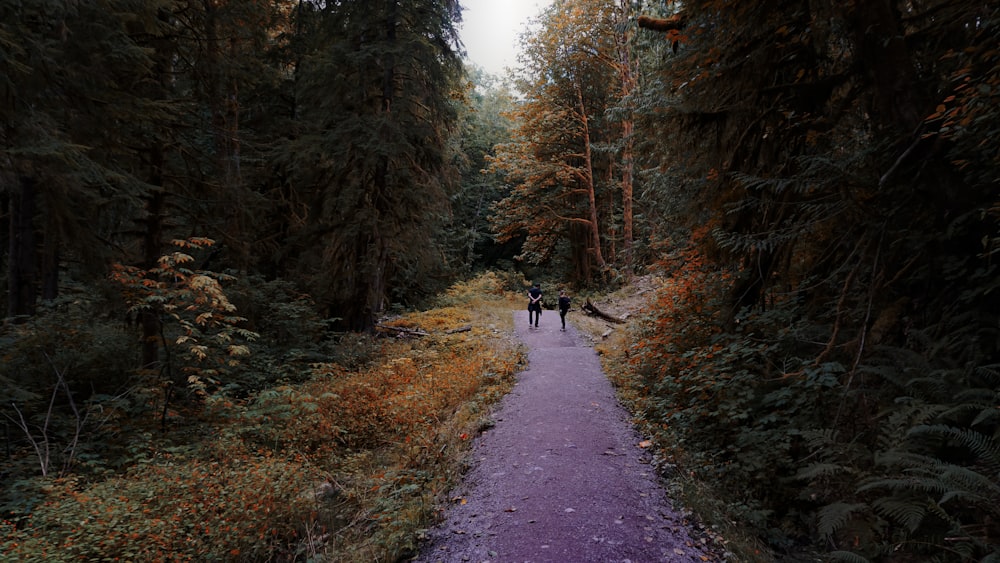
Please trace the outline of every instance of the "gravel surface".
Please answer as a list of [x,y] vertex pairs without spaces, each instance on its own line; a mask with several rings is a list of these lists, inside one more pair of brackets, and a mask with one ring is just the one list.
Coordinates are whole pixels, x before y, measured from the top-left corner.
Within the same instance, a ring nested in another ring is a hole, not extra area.
[[475,440],[466,481],[453,494],[442,524],[429,532],[428,542],[415,562],[696,562],[720,560],[710,552],[700,550],[685,516],[672,508],[625,410],[620,406],[595,354],[571,325],[562,332],[557,311],[544,312],[539,328],[528,327],[527,311],[514,311],[517,334],[529,347],[528,364],[513,391],[502,400],[494,416],[496,425]]

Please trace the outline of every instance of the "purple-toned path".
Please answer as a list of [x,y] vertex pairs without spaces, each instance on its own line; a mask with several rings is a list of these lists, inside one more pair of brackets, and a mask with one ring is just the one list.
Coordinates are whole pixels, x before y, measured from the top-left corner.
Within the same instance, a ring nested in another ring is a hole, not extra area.
[[710,561],[716,558],[695,548],[682,516],[672,508],[629,421],[629,414],[617,403],[613,388],[603,373],[596,352],[582,344],[573,326],[560,332],[558,312],[543,312],[539,328],[528,328],[527,311],[515,311],[516,333],[529,346],[528,363],[513,391],[501,403],[494,415],[496,425],[479,437],[473,447],[470,472],[452,497],[466,499],[449,506],[443,523],[429,533],[430,538],[417,560],[424,563],[441,562],[679,562]]

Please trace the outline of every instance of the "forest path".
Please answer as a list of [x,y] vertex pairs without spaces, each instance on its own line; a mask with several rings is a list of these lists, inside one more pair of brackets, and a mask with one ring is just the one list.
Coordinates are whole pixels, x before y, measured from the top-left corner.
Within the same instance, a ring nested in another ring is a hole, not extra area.
[[686,562],[718,560],[710,553],[696,548],[684,516],[672,508],[625,410],[619,404],[594,350],[586,346],[572,325],[562,332],[557,311],[545,311],[538,328],[528,326],[527,311],[514,311],[516,334],[529,346],[528,363],[513,391],[503,399],[494,415],[496,425],[476,439],[471,455],[470,469],[462,485],[451,496],[456,500],[447,510],[444,523],[429,532],[429,541],[415,561],[430,562]]

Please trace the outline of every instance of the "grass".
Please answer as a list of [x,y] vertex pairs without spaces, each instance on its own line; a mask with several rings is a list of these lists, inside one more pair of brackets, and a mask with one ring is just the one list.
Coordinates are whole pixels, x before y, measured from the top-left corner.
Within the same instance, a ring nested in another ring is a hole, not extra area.
[[490,406],[509,391],[525,358],[513,331],[511,310],[521,305],[519,295],[508,293],[497,276],[485,275],[452,288],[434,309],[396,317],[387,323],[425,334],[419,337],[379,337],[372,343],[380,348],[375,360],[348,368],[333,361],[312,363],[297,383],[280,385],[240,399],[219,395],[206,398],[198,421],[191,417],[182,433],[188,439],[183,448],[155,438],[143,445],[144,453],[126,470],[87,478],[50,479],[39,485],[45,496],[29,515],[0,524],[0,552],[18,561],[140,560],[147,561],[395,561],[416,553],[423,530],[434,524],[445,496],[459,481],[472,436],[490,425]]

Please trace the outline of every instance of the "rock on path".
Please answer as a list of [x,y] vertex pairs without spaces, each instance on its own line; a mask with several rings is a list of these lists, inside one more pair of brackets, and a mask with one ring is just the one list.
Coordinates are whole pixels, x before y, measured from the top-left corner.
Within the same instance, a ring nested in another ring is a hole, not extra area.
[[702,562],[716,559],[695,546],[682,515],[672,508],[629,421],[629,414],[620,406],[593,350],[583,345],[574,328],[560,332],[558,313],[545,311],[539,328],[528,328],[527,311],[515,311],[516,331],[529,348],[527,369],[521,373],[513,391],[499,404],[494,427],[476,439],[471,456],[471,467],[462,486],[454,492],[443,523],[429,533],[429,541],[415,561],[427,563],[444,562]]

